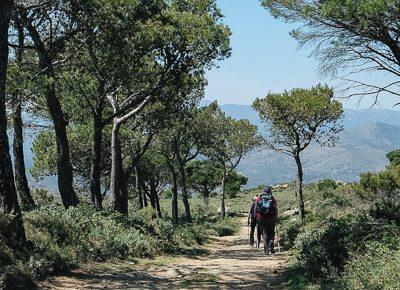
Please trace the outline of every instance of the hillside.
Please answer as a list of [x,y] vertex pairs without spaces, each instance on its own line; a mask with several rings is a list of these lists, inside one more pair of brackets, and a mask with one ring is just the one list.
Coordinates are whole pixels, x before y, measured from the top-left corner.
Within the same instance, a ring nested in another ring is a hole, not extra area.
[[[385,155],[389,151],[400,148],[400,112],[381,109],[353,110],[346,109],[343,121],[345,129],[341,134],[339,141],[335,148],[322,148],[317,145],[313,145],[304,153],[305,181],[314,181],[323,178],[331,178],[346,181],[356,181],[360,173],[368,171],[376,171],[384,168],[387,163]],[[288,182],[295,178],[295,165],[293,160],[289,157],[265,150],[260,150],[251,153],[244,158],[238,169],[249,178],[248,186],[252,187],[264,183]],[[237,119],[246,118],[259,127],[261,132],[265,130],[258,116],[249,105],[241,105],[230,104],[220,106],[229,115]],[[31,149],[33,134],[29,132],[26,136],[25,154],[28,169],[33,165]],[[37,186],[44,186],[56,191],[56,182],[54,178],[49,177],[38,183],[29,177],[31,183]]]
[[[368,171],[376,171],[384,168],[388,164],[385,156],[388,151],[400,148],[400,112],[382,109],[352,110],[346,109],[343,120],[344,130],[340,135],[339,141],[334,148],[322,148],[316,144],[307,149],[303,156],[306,181],[314,181],[324,178],[337,179],[350,182],[357,180],[360,173]],[[249,177],[248,186],[252,187],[264,183],[288,182],[294,179],[296,170],[294,161],[288,156],[280,155],[268,150],[260,150],[252,153],[245,157],[239,167],[239,171]],[[242,105],[222,105],[223,111],[235,118],[246,118],[259,127],[262,133],[264,126],[250,106]]]

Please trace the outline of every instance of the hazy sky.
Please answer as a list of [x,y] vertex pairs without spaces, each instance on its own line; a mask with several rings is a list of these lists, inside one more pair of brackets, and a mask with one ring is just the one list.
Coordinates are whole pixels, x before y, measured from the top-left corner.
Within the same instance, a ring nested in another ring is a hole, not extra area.
[[[316,60],[309,57],[310,50],[303,49],[299,50],[296,42],[288,33],[295,27],[273,18],[260,4],[260,0],[217,0],[219,6],[225,16],[224,22],[231,28],[233,34],[231,38],[232,56],[228,59],[220,63],[219,68],[210,71],[207,75],[209,84],[206,91],[206,98],[210,100],[217,100],[221,104],[251,104],[256,97],[264,97],[268,91],[278,92],[295,87],[310,87],[319,83],[327,83],[334,86],[336,82],[318,75],[318,64]],[[391,109],[395,102],[393,97],[387,97],[381,98],[382,107]],[[343,102],[346,108],[356,108],[358,99]],[[377,79],[383,79],[373,75],[362,75],[361,79],[365,81]],[[370,107],[372,100],[366,100],[361,103],[360,108]]]

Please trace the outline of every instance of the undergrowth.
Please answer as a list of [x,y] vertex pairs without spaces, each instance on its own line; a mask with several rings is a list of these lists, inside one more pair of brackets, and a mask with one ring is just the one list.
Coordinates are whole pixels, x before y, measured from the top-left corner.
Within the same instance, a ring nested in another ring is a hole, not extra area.
[[[104,261],[112,259],[129,260],[135,261],[140,258],[152,258],[164,254],[174,254],[182,252],[189,248],[206,243],[210,235],[230,235],[235,233],[239,226],[235,219],[229,218],[222,221],[213,213],[201,206],[193,211],[194,220],[192,224],[182,222],[176,226],[167,218],[162,219],[158,218],[154,210],[149,208],[133,212],[126,216],[107,210],[98,210],[88,204],[83,203],[77,207],[66,210],[60,205],[54,203],[46,198],[41,198],[39,207],[25,212],[23,217],[28,241],[27,246],[21,249],[12,249],[7,246],[7,234],[5,230],[9,221],[6,215],[0,213],[0,289],[15,289],[21,284],[22,289],[35,288],[31,281],[43,279],[50,275],[62,273],[89,261]],[[41,193],[42,197],[46,195]]]
[[400,254],[400,229],[399,222],[400,206],[398,197],[392,191],[390,196],[368,191],[365,186],[355,184],[347,185],[339,184],[332,181],[325,180],[317,184],[307,185],[305,189],[306,209],[306,219],[302,222],[295,218],[283,219],[283,237],[286,247],[292,249],[293,255],[287,273],[289,289],[400,289]]

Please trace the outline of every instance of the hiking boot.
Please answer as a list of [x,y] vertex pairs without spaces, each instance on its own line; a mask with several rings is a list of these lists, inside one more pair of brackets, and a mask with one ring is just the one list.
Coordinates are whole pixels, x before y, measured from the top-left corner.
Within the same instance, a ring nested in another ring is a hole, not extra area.
[[275,254],[274,246],[274,242],[272,241],[270,241],[269,246],[269,247],[271,254]]
[[264,252],[267,256],[269,254],[269,250],[268,245],[264,245]]

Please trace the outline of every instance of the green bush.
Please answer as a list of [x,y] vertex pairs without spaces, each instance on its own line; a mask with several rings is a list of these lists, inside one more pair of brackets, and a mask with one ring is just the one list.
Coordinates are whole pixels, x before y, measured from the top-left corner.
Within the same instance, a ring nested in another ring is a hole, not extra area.
[[35,199],[39,195],[43,199],[37,199],[39,207],[24,213],[24,224],[29,242],[24,249],[11,249],[7,245],[10,218],[6,215],[0,213],[0,286],[8,287],[12,281],[20,281],[15,277],[28,278],[20,285],[27,285],[29,278],[40,280],[52,274],[64,272],[84,262],[91,261],[103,261],[109,259],[123,259],[151,257],[164,253],[177,253],[195,245],[205,243],[210,234],[226,235],[235,233],[238,227],[237,221],[229,218],[222,221],[215,215],[214,207],[206,207],[199,198],[193,207],[194,224],[184,223],[174,225],[170,220],[157,218],[156,212],[150,207],[138,211],[132,212],[127,216],[112,212],[108,210],[99,210],[83,202],[77,207],[72,207],[67,210],[62,206],[53,202],[48,196],[46,191],[35,191]]
[[322,193],[324,197],[330,196],[338,187],[338,184],[333,180],[329,179],[325,179],[318,182],[316,187],[318,191],[318,192]]
[[350,252],[357,252],[361,253],[365,251],[365,244],[369,241],[380,241],[387,245],[396,245],[398,241],[399,230],[396,226],[384,223],[380,223],[373,219],[365,215],[360,215],[356,216],[345,216],[337,218],[330,218],[321,224],[317,224],[312,228],[300,234],[294,245],[298,252],[296,262],[296,267],[301,268],[304,276],[311,281],[320,279],[329,281],[336,278],[338,274],[343,272],[346,264],[350,257]]
[[394,222],[399,228],[400,226],[400,200],[396,199],[392,198],[394,199],[390,199],[378,201],[374,204],[370,210],[370,215],[376,219],[380,220],[384,220],[389,223]]
[[41,206],[48,205],[54,202],[54,197],[48,190],[40,188],[36,188],[31,191],[32,197],[35,202],[36,206],[40,207]]
[[219,236],[225,236],[234,235],[238,230],[240,225],[239,224],[236,219],[231,218],[227,218],[225,219],[218,219],[215,221],[209,224],[209,228],[214,230],[217,234]]
[[[25,219],[29,233],[34,241],[45,247],[52,248],[62,256],[66,255],[68,263],[75,263],[87,260],[105,260],[110,258],[139,257],[152,256],[163,250],[158,247],[157,236],[146,235],[143,230],[142,223],[149,222],[153,220],[146,211],[141,212],[142,217],[141,219],[136,216],[131,220],[118,214],[105,211],[99,211],[90,206],[84,205],[66,210],[56,205],[51,206],[44,207],[26,214]],[[136,228],[134,222],[139,221],[138,225]]]
[[397,190],[399,189],[399,185],[396,181],[396,173],[397,173],[395,168],[389,168],[385,170],[378,173],[372,173],[370,172],[360,175],[360,185],[366,190],[370,191],[374,193],[379,193],[384,195],[389,196]]
[[343,279],[343,283],[346,288],[351,289],[400,289],[400,249],[395,250],[379,242],[374,242],[367,245],[366,252],[360,255],[355,255],[346,266],[346,271]]
[[302,225],[301,221],[296,219],[297,220],[289,221],[283,223],[281,237],[283,244],[284,242],[285,247],[289,249],[293,247],[298,236],[301,233],[302,229]]

